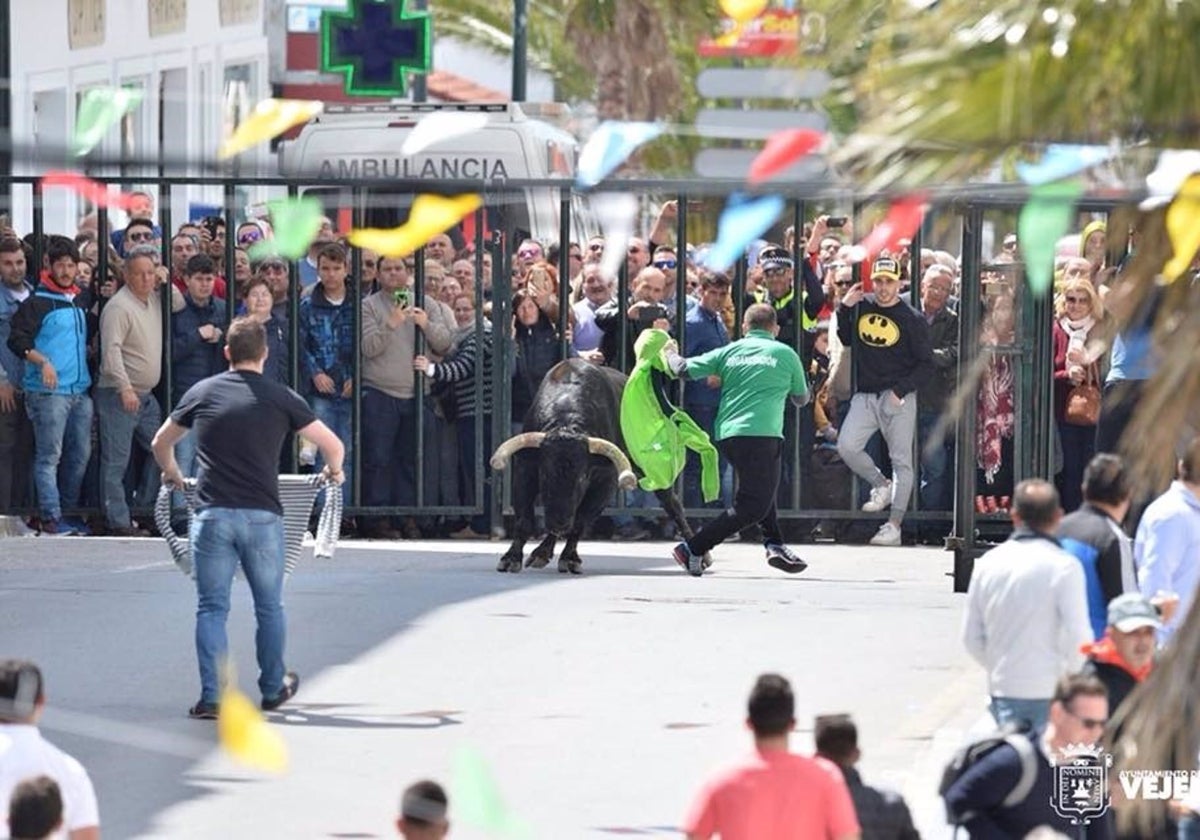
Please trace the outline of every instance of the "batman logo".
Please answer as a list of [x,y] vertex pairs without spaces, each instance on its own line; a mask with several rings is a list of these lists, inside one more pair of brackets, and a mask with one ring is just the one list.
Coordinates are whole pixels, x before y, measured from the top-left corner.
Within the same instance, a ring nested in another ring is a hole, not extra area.
[[858,322],[858,331],[859,337],[864,344],[875,347],[889,347],[895,345],[900,339],[900,330],[896,323],[884,315],[874,313],[861,316]]

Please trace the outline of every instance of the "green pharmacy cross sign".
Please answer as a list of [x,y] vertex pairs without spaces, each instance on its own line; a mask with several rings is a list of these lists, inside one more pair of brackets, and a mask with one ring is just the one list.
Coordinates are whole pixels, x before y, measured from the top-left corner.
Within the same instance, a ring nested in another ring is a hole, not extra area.
[[345,74],[345,93],[354,96],[398,97],[405,95],[408,73],[427,73],[431,66],[432,20],[429,12],[406,12],[406,0],[349,0],[346,11],[323,11],[321,18],[321,71]]

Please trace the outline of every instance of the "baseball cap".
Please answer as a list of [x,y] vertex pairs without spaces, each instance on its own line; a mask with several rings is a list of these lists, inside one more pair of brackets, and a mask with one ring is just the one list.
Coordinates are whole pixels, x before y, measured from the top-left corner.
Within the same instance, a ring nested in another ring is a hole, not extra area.
[[899,280],[901,276],[900,266],[896,260],[889,258],[877,258],[873,264],[870,277],[872,279],[884,277],[894,280]]
[[1107,610],[1107,624],[1122,632],[1131,632],[1146,627],[1161,628],[1161,622],[1158,611],[1154,605],[1144,596],[1136,593],[1127,593],[1114,598],[1109,604]]
[[769,270],[779,268],[785,268],[790,269],[794,267],[794,263],[788,250],[780,246],[774,245],[769,245],[761,250],[758,255],[758,263],[764,270]]

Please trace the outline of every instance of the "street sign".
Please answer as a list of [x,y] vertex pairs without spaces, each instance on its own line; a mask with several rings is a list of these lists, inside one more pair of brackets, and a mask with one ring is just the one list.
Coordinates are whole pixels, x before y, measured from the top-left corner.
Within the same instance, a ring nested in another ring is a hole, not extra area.
[[802,128],[825,132],[830,128],[827,114],[813,110],[749,110],[727,109],[704,109],[698,113],[695,124],[697,132],[703,137],[729,139],[766,139],[779,130]]
[[757,68],[711,68],[700,71],[696,79],[697,92],[704,98],[747,98],[815,99],[825,95],[832,85],[832,77],[825,70],[812,70],[800,71],[785,69]]
[[[705,178],[745,181],[752,163],[762,149],[711,148],[702,150],[693,158],[693,167],[697,175]],[[820,155],[810,155],[798,161],[769,179],[766,183],[827,183],[834,179],[826,158]]]

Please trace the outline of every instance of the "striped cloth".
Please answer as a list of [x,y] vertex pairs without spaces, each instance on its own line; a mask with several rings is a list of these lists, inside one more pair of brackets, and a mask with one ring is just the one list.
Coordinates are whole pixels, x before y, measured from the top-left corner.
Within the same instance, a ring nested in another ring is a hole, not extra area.
[[[326,489],[326,502],[321,512],[315,537],[314,557],[329,559],[333,556],[341,524],[343,501],[341,487],[328,480],[320,473],[305,475],[279,475],[279,494],[284,513],[285,576],[292,573],[300,556],[303,540],[316,496],[322,489]],[[154,511],[156,525],[166,541],[176,564],[184,574],[194,577],[191,550],[187,535],[176,535],[171,524],[171,489],[164,484],[159,490]],[[196,479],[187,478],[184,489],[189,515],[194,509]]]

